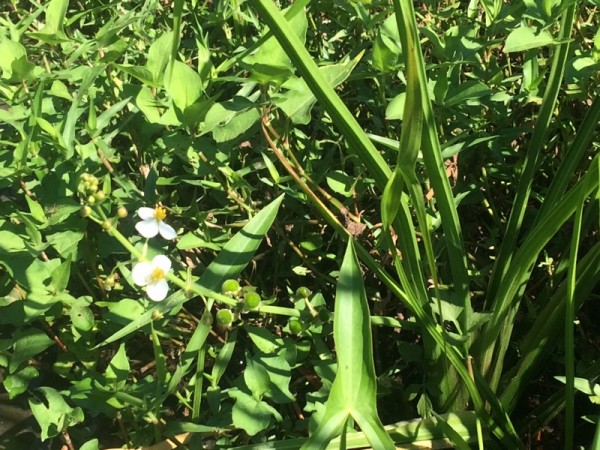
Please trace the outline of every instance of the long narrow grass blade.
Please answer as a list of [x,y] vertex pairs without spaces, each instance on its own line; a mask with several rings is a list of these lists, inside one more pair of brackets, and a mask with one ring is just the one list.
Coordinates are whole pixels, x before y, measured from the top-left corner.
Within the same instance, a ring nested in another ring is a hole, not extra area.
[[596,96],[581,125],[574,140],[569,147],[565,154],[558,170],[553,178],[548,191],[538,213],[536,220],[541,220],[552,206],[559,200],[566,190],[576,170],[589,147],[591,141],[597,134],[596,130],[600,119],[600,96]]
[[573,448],[574,430],[574,397],[575,393],[574,380],[575,375],[574,334],[575,306],[576,273],[577,269],[577,258],[581,234],[582,213],[585,200],[585,197],[580,197],[575,215],[567,279],[567,296],[565,322],[565,342],[566,404],[565,419],[566,423],[565,432],[565,449]]
[[[531,231],[516,254],[506,273],[494,302],[495,307],[494,314],[486,324],[480,337],[480,352],[479,361],[483,369],[489,368],[488,375],[493,390],[497,387],[504,360],[504,356],[512,331],[512,326],[518,305],[514,300],[516,296],[528,278],[538,254],[563,225],[574,213],[580,198],[587,198],[592,192],[598,188],[598,167],[597,162],[593,161],[588,172],[563,198]],[[496,344],[501,334],[503,338]]]
[[558,40],[564,43],[557,46],[552,61],[551,71],[540,111],[527,152],[517,191],[497,259],[491,277],[488,290],[488,308],[496,310],[495,298],[501,284],[511,265],[511,261],[516,250],[516,242],[521,229],[522,222],[528,202],[538,160],[545,143],[545,139],[556,103],[567,60],[571,33],[578,2],[574,2],[563,14]]
[[[518,361],[518,365],[503,375],[507,382],[506,388],[502,391],[501,400],[507,411],[511,411],[515,408],[516,403],[546,360],[551,356],[551,350],[562,335],[560,325],[564,321],[565,313],[566,281],[557,289],[548,303],[540,313],[533,325],[521,342],[520,348],[521,356]],[[600,242],[592,247],[578,263],[575,298],[576,304],[574,308],[578,309],[596,286],[600,277]]]
[[348,142],[351,151],[357,154],[361,161],[367,168],[370,175],[374,178],[377,185],[382,191],[391,175],[391,170],[359,125],[356,119],[326,80],[319,70],[317,65],[294,32],[290,32],[289,26],[283,15],[272,0],[252,0],[251,2],[256,8],[292,61],[315,96],[332,118],[334,123]]
[[[436,205],[439,209],[447,245],[446,246],[453,280],[455,295],[463,308],[463,313],[460,317],[462,329],[470,329],[472,311],[469,295],[469,279],[461,228],[450,185],[446,173],[433,112],[427,86],[427,77],[423,55],[419,45],[414,45],[414,55],[415,61],[424,120],[422,143],[423,158],[431,184],[435,192]],[[418,28],[416,23],[413,2],[409,0],[394,0],[393,3],[403,48],[410,48],[410,42],[419,43]]]

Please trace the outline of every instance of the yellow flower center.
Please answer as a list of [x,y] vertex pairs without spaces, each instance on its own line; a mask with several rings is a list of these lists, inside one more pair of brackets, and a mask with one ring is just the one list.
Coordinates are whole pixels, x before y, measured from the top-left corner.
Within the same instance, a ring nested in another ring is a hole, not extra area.
[[165,274],[163,270],[161,268],[155,267],[157,268],[154,268],[150,276],[151,280],[155,283],[165,278]]
[[158,221],[162,221],[166,218],[167,214],[166,209],[162,207],[156,207],[154,215],[154,218]]

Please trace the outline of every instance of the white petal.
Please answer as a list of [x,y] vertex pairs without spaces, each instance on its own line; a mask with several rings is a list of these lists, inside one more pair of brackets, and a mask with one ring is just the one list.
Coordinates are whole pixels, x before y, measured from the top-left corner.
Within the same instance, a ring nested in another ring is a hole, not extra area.
[[153,268],[149,262],[139,262],[133,267],[132,274],[132,278],[135,284],[139,286],[145,286],[149,277],[151,276]]
[[147,220],[154,219],[155,209],[146,207],[140,207],[137,212],[139,217],[143,220]]
[[139,222],[135,225],[136,230],[145,238],[151,238],[157,235],[159,230],[158,221],[153,219],[149,220],[146,220]]
[[173,239],[177,236],[176,232],[173,227],[161,221],[158,224],[158,231],[163,238],[169,240]]
[[168,285],[167,281],[163,279],[158,281],[154,283],[149,284],[146,289],[147,294],[150,299],[154,301],[160,301],[164,300],[167,295],[168,291]]
[[160,268],[165,274],[171,269],[171,262],[169,258],[167,256],[163,255],[156,255],[152,260],[152,266]]

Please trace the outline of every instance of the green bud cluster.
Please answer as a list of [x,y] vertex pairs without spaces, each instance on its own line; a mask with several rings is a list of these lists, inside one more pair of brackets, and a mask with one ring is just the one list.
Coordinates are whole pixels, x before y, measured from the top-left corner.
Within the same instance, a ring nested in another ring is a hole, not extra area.
[[257,292],[253,286],[247,286],[241,287],[238,281],[234,279],[226,279],[221,286],[221,292],[231,298],[236,299],[238,303],[231,309],[222,309],[217,312],[216,318],[218,323],[222,326],[230,326],[232,322],[239,318],[241,314],[258,309],[262,301],[261,295]]
[[84,200],[86,204],[93,205],[101,202],[106,199],[106,193],[99,188],[99,179],[93,175],[88,173],[83,173],[80,177],[80,182],[78,186],[78,191]]

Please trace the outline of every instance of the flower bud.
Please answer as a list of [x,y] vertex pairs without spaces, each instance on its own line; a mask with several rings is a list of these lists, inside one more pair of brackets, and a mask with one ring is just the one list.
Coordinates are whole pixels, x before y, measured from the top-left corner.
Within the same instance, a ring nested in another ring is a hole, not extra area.
[[81,216],[83,217],[87,217],[92,213],[92,209],[87,205],[83,205],[80,211]]
[[94,195],[94,197],[97,202],[101,202],[105,200],[106,196],[105,192],[101,190],[98,190]]
[[124,206],[120,206],[117,211],[117,214],[118,218],[123,219],[127,217],[128,215],[128,211]]

